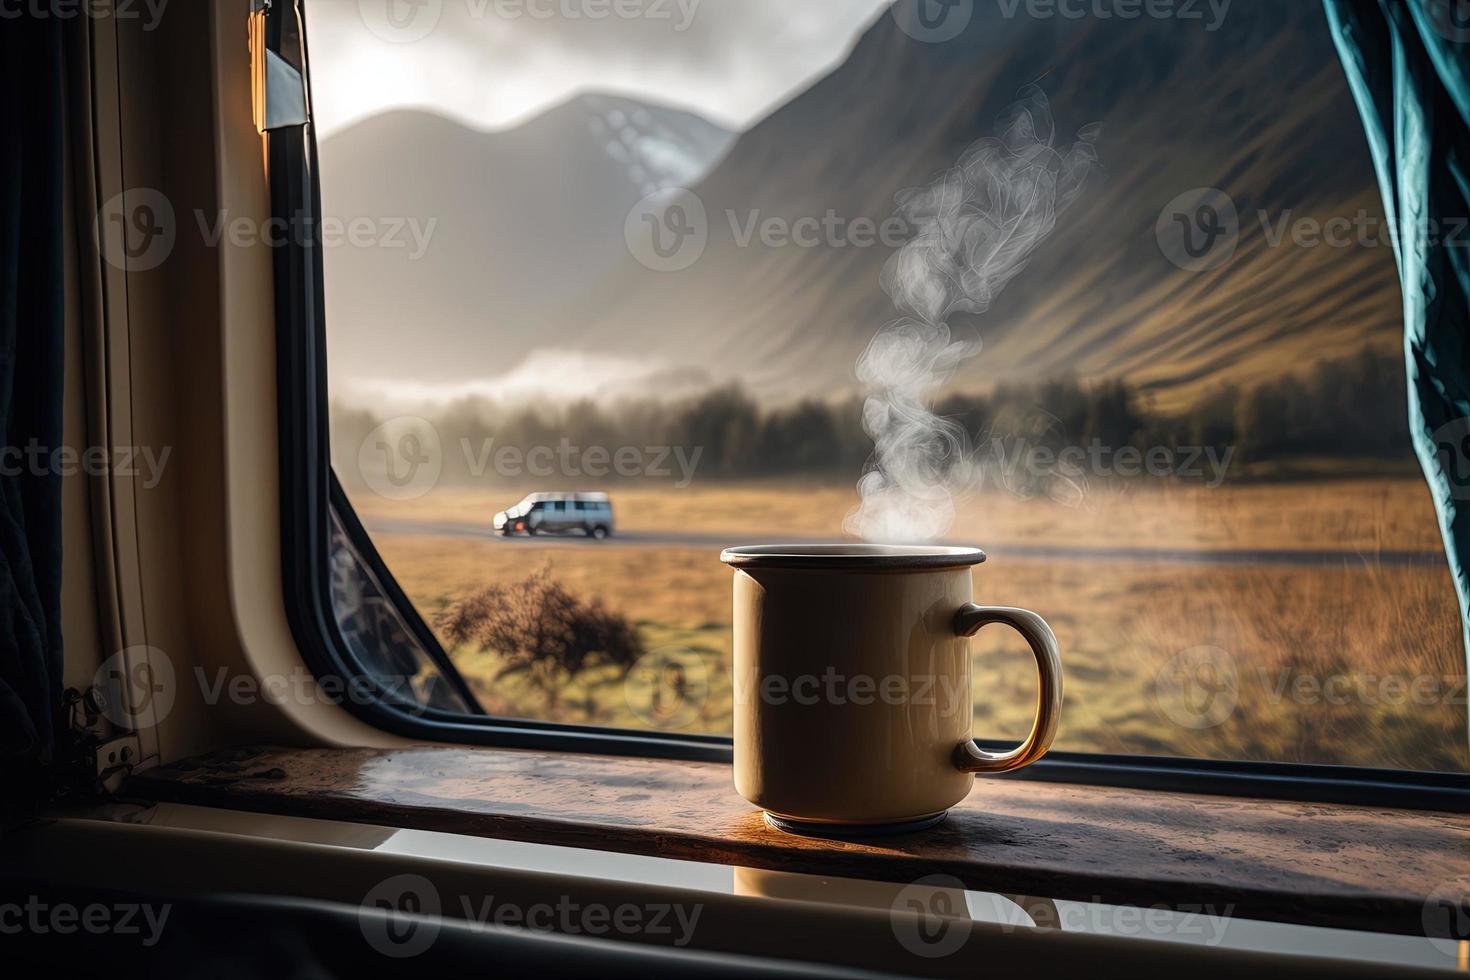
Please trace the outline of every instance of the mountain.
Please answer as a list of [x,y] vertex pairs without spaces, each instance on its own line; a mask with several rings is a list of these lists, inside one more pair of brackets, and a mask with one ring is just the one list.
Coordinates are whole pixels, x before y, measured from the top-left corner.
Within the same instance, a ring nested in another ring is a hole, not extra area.
[[[1318,4],[1264,3],[1234,6],[1218,31],[1175,19],[1005,18],[998,4],[977,4],[965,34],[947,43],[922,43],[905,34],[891,16],[876,19],[841,66],[745,133],[695,190],[708,214],[709,242],[700,260],[682,272],[651,272],[627,253],[572,301],[553,332],[586,351],[702,367],[777,399],[854,389],[853,361],[895,311],[878,282],[889,248],[741,246],[732,227],[758,217],[889,217],[897,194],[951,168],[973,140],[995,132],[995,119],[1023,86],[1037,81],[1050,99],[1061,147],[1087,123],[1104,125],[1097,147],[1104,169],[987,314],[956,320],[956,332],[983,340],[983,351],[953,380],[957,388],[1061,375],[1126,377],[1146,387],[1162,407],[1187,406],[1220,381],[1251,383],[1368,345],[1395,350],[1401,319],[1395,264],[1390,247],[1271,244],[1280,221],[1382,214],[1365,138]],[[1164,258],[1154,231],[1162,208],[1184,191],[1218,187],[1234,198],[1242,227],[1235,257],[1214,272],[1185,272]],[[605,219],[621,229],[623,217],[613,207]]]
[[[566,323],[560,308],[576,289],[610,271],[625,252],[622,222],[640,198],[661,188],[696,182],[729,147],[732,134],[692,113],[606,95],[586,95],[572,99],[511,130],[482,133],[432,113],[402,110],[375,116],[320,141],[323,215],[346,222],[369,217],[377,235],[402,247],[364,247],[345,244],[325,249],[327,314],[332,375],[336,379],[398,378],[437,382],[471,381],[505,371],[533,346],[554,343]],[[428,236],[421,256],[404,222],[411,222]]]

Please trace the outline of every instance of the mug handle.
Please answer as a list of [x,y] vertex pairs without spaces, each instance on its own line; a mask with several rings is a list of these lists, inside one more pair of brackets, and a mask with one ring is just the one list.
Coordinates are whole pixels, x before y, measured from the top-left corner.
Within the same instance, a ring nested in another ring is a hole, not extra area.
[[1049,625],[1036,613],[1019,608],[982,606],[968,603],[955,614],[954,629],[959,637],[971,637],[987,624],[999,623],[1011,626],[1026,639],[1036,659],[1040,682],[1036,715],[1030,734],[1019,746],[1007,752],[995,753],[982,749],[970,738],[958,745],[953,756],[954,763],[961,771],[979,774],[996,774],[1020,769],[1040,759],[1049,749],[1057,733],[1063,696],[1062,670],[1057,640]]

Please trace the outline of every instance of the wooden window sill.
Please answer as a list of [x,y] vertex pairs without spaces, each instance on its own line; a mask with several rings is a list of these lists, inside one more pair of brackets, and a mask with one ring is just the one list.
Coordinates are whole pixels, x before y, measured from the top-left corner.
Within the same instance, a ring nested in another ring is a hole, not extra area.
[[937,872],[955,876],[976,890],[1121,905],[1230,908],[1240,918],[1423,936],[1425,904],[1470,869],[1470,815],[1228,798],[1014,780],[982,781],[938,829],[904,837],[853,843],[797,837],[774,831],[734,790],[727,764],[525,751],[425,746],[399,750],[251,748],[235,749],[146,771],[131,778],[125,792],[135,798],[340,820],[816,874],[906,882]]

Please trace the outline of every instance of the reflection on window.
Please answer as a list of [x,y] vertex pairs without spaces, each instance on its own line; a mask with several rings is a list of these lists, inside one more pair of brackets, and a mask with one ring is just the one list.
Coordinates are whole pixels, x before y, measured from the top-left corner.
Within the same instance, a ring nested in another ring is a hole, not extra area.
[[439,668],[383,589],[380,581],[351,541],[334,513],[331,526],[330,550],[332,603],[336,622],[355,667],[372,686],[359,686],[345,693],[348,700],[374,696],[412,714],[428,707],[462,713],[475,711],[471,703]]

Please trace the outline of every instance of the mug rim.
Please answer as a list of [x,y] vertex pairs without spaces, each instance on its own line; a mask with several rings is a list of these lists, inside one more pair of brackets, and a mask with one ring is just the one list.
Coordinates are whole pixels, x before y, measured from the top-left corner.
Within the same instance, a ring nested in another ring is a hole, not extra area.
[[986,560],[986,554],[980,548],[931,545],[892,545],[857,543],[833,543],[829,544],[790,544],[750,545],[727,548],[721,552],[720,560],[731,567],[740,568],[843,569],[852,570],[957,568],[978,565]]

